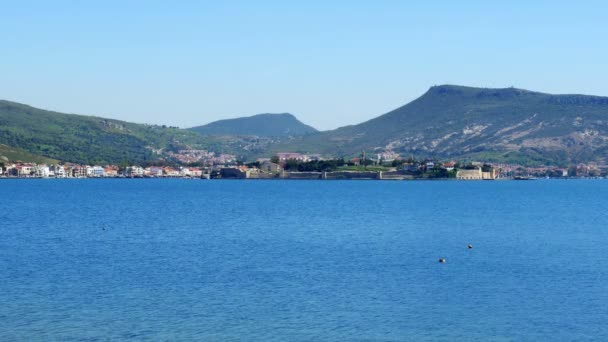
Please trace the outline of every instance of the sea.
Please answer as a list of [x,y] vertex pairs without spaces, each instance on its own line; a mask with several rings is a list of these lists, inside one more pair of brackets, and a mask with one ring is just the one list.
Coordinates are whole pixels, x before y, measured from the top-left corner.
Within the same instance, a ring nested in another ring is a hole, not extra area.
[[461,181],[338,181],[127,179],[0,179],[0,341],[513,341],[608,341],[608,180]]

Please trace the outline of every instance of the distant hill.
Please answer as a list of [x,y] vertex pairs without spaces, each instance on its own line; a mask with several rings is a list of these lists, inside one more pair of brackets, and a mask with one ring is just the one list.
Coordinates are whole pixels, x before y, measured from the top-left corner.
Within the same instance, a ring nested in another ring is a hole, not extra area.
[[0,101],[0,143],[37,155],[59,160],[80,163],[119,163],[123,161],[138,163],[159,159],[158,150],[176,148],[180,146],[207,146],[213,142],[189,130],[162,126],[137,124],[91,116],[75,115],[43,110],[17,103],[6,101]]
[[390,149],[403,155],[409,155],[448,158],[469,158],[492,161],[514,162],[526,164],[563,164],[594,161],[605,163],[608,156],[608,97],[577,95],[554,95],[512,88],[496,89],[444,85],[432,87],[419,98],[388,113],[363,123],[303,137],[273,146],[269,152],[284,151],[313,152],[335,155],[355,155],[364,150],[368,152]]
[[299,121],[293,114],[286,113],[280,114],[261,114],[240,118],[215,121],[206,125],[189,128],[193,131],[205,135],[219,136],[223,135],[244,136],[280,137],[293,136],[299,136],[317,132],[317,130]]

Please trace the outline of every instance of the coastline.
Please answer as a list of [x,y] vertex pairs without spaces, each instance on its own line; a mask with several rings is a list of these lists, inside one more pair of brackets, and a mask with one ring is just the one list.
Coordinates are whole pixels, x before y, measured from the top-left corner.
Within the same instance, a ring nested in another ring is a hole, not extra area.
[[[488,179],[470,179],[442,178],[428,178],[422,177],[418,178],[414,177],[404,178],[322,178],[280,177],[272,177],[236,178],[232,177],[216,178],[192,177],[0,177],[0,181],[3,180],[111,180],[189,180],[194,181],[198,180],[205,181],[233,181],[237,180],[254,181],[346,181],[452,181],[475,182],[482,182],[489,181]],[[544,177],[542,178],[534,178],[524,179],[529,181],[556,180],[606,180],[606,177]],[[492,179],[491,181],[523,181],[514,177],[504,177],[502,178]]]

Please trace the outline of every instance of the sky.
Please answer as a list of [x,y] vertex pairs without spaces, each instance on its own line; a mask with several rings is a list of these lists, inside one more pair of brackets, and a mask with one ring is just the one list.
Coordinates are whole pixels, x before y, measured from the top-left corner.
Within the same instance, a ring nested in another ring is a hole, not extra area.
[[221,119],[264,113],[292,113],[305,123],[322,130],[363,122],[401,106],[421,95],[433,85],[452,84],[485,87],[515,87],[551,93],[577,93],[608,96],[608,3],[597,1],[346,1],[111,1],[16,1],[0,0],[0,98],[60,112],[102,116],[135,122],[190,127]]

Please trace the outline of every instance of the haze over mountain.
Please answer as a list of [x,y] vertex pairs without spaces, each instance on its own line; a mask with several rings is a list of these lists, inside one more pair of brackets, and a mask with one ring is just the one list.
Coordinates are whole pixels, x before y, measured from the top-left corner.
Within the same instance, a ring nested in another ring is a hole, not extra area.
[[338,155],[352,155],[365,150],[369,152],[390,149],[403,155],[432,156],[447,158],[476,158],[485,160],[519,162],[529,164],[547,163],[552,164],[565,164],[586,161],[605,162],[608,149],[608,97],[577,95],[553,95],[513,88],[493,89],[446,85],[432,87],[421,97],[403,106],[376,118],[357,125],[348,126],[305,137],[274,147],[275,151],[290,150]]
[[251,116],[232,119],[219,120],[205,125],[189,128],[191,130],[204,135],[244,135],[274,137],[289,136],[298,136],[318,132],[316,129],[301,122],[293,115],[288,113],[274,114],[266,113]]

